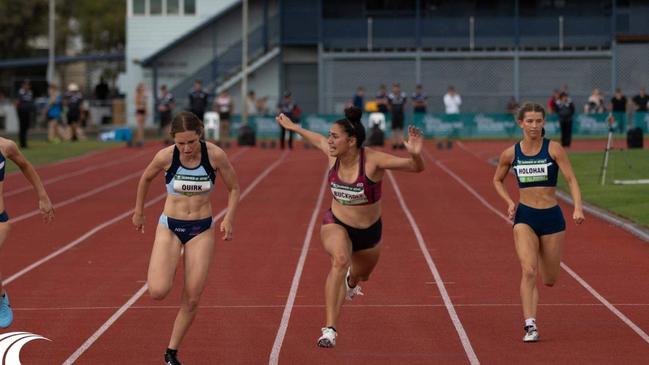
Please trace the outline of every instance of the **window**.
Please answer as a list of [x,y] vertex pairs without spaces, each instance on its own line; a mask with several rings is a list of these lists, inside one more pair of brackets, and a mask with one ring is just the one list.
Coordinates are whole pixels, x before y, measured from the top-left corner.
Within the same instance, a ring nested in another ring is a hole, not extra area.
[[145,13],[145,1],[147,0],[133,0],[133,14],[136,15],[144,15]]
[[161,15],[162,13],[162,0],[150,0],[150,15]]
[[194,0],[184,0],[184,14],[187,15],[194,15],[196,12],[196,1]]
[[178,15],[179,13],[179,0],[167,0],[167,15]]

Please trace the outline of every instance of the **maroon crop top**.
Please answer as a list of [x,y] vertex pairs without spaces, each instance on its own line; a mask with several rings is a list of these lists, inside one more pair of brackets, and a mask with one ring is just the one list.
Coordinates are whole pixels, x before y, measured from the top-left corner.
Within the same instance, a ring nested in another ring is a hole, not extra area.
[[365,173],[365,158],[364,147],[360,151],[359,172],[356,181],[350,184],[342,181],[338,175],[339,161],[337,158],[335,163],[329,171],[328,179],[331,191],[335,200],[344,205],[367,205],[375,203],[379,201],[381,197],[381,181],[375,183],[367,177]]

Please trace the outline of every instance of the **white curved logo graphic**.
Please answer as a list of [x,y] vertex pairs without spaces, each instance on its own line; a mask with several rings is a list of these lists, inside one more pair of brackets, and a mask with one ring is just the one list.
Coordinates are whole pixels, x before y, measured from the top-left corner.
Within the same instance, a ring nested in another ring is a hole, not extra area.
[[[10,332],[8,333],[0,334],[0,365],[22,365],[19,358],[20,351],[24,345],[31,341],[40,339],[50,341],[50,340],[42,336],[26,332]],[[1,362],[3,358],[5,362]]]

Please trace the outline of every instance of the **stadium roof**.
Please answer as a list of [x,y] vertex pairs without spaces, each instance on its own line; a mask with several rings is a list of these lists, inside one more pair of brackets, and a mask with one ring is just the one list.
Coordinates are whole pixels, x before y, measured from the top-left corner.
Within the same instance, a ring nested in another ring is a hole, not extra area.
[[[125,55],[122,51],[117,53],[99,54],[91,54],[72,56],[55,56],[55,64],[60,64],[80,62],[114,61],[125,61]],[[0,60],[0,69],[11,68],[41,66],[46,66],[49,62],[48,57],[34,57],[30,58],[21,58]]]

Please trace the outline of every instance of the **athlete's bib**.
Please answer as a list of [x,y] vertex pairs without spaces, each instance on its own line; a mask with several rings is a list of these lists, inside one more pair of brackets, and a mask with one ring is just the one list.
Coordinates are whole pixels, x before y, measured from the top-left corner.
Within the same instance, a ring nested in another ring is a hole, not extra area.
[[201,194],[202,193],[209,192],[212,186],[211,181],[209,176],[194,176],[188,175],[176,174],[174,178],[173,184],[173,188],[175,192],[187,195]]
[[343,185],[332,182],[330,185],[331,190],[334,197],[338,202],[344,205],[358,205],[367,203],[368,199],[364,191],[364,187],[363,183],[360,183],[355,186]]

